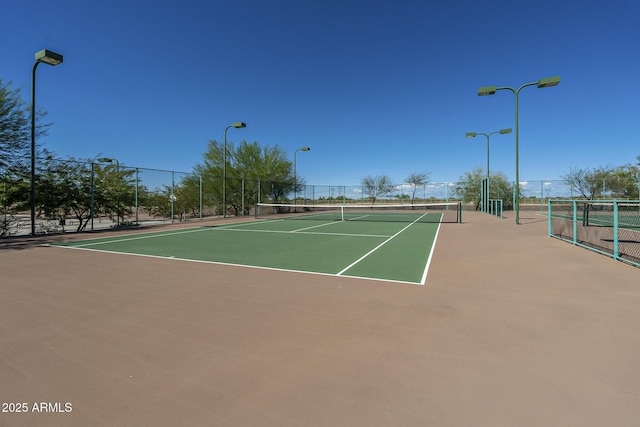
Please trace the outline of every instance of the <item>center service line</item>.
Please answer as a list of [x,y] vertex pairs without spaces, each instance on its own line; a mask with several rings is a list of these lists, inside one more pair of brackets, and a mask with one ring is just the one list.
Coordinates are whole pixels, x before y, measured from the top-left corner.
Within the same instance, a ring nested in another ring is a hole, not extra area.
[[408,228],[413,225],[426,215],[428,214],[426,213],[421,216],[409,224],[392,236],[373,249],[351,264],[336,274],[339,276],[363,260],[377,250],[396,237]]

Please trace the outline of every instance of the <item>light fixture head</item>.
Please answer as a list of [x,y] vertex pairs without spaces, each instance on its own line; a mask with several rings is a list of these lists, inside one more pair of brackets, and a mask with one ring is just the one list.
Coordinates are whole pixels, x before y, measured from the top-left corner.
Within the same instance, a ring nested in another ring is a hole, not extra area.
[[242,122],[235,122],[231,124],[232,127],[237,128],[244,128],[246,127],[246,123]]
[[471,138],[476,137],[477,133],[473,132],[468,132],[470,133],[466,133],[466,138]]
[[553,77],[545,78],[538,81],[537,86],[539,88],[549,87],[556,86],[559,84],[560,80],[560,76],[555,76]]
[[45,49],[38,51],[35,55],[35,62],[42,62],[47,64],[53,66],[57,65],[63,62],[63,56],[54,52]]
[[478,89],[478,96],[483,96],[496,94],[495,93],[498,87],[494,86],[486,86]]
[[301,151],[310,151],[310,147],[303,147],[302,146]]
[[510,128],[506,128],[508,129],[503,129],[498,132],[501,134],[508,134],[512,132],[512,129]]

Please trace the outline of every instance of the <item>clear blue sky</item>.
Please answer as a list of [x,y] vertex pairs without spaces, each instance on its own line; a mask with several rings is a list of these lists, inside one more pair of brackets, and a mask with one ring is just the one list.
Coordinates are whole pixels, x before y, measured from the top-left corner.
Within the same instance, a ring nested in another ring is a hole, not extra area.
[[[37,76],[37,106],[49,112],[50,135],[40,142],[59,155],[85,158],[103,154],[130,166],[187,171],[200,161],[210,139],[222,140],[225,126],[235,121],[247,122],[247,129],[229,129],[228,140],[237,143],[244,140],[283,147],[292,157],[296,148],[310,146],[312,151],[297,153],[297,171],[309,184],[358,185],[363,176],[385,174],[400,183],[412,172],[430,172],[433,182],[453,181],[476,166],[486,167],[486,138],[465,139],[465,132],[487,132],[515,126],[514,95],[502,90],[491,97],[477,97],[477,88],[487,85],[516,87],[546,77],[561,75],[561,85],[548,89],[526,88],[520,93],[520,179],[556,179],[571,167],[616,166],[634,162],[640,151],[637,128],[640,122],[640,3],[636,0],[537,1],[355,0],[139,1],[34,0],[4,2],[0,30],[0,78],[22,88],[24,99],[29,100],[31,71],[35,52],[45,48],[64,55],[64,63],[54,68],[40,65]],[[491,169],[515,179],[515,138],[514,134],[491,137]]]

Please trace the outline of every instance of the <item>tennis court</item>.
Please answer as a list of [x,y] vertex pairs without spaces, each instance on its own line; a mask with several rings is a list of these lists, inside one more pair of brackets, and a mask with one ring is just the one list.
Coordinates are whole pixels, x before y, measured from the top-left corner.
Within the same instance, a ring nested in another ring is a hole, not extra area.
[[262,205],[254,220],[238,223],[159,232],[125,235],[63,243],[59,247],[189,261],[350,277],[414,284],[424,284],[442,221],[459,222],[459,204],[440,205],[392,205],[374,208],[370,206],[350,206],[348,210],[341,206],[314,207],[279,205]]

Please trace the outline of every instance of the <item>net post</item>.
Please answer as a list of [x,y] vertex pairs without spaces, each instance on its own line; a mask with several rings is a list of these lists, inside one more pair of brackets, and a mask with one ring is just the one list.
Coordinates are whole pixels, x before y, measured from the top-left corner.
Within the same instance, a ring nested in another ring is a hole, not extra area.
[[345,221],[344,212],[344,206],[343,204],[340,208],[341,212],[341,221]]
[[459,216],[458,214],[459,222],[460,223],[462,223],[462,202],[459,202],[458,204]]

